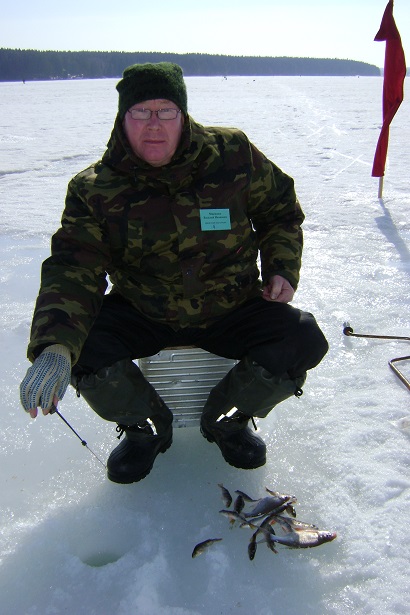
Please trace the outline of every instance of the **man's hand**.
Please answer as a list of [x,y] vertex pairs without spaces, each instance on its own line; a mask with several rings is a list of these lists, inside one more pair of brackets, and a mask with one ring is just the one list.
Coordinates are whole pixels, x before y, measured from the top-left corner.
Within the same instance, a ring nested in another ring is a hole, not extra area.
[[50,346],[43,350],[28,370],[27,373],[20,386],[20,398],[25,411],[29,413],[32,418],[36,418],[37,414],[37,408],[40,406],[45,415],[49,413],[52,407],[57,405],[58,401],[62,399],[70,382],[71,368],[71,354],[67,347],[57,344]]
[[286,303],[290,302],[293,298],[295,292],[293,288],[290,283],[286,279],[279,275],[274,275],[270,280],[268,284],[263,289],[263,298],[268,301],[280,302],[281,303]]

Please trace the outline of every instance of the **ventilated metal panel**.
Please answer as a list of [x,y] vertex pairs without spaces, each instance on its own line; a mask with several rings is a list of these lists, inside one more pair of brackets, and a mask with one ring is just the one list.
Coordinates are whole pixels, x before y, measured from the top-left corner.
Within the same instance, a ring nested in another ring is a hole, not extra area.
[[172,411],[174,415],[174,426],[178,427],[195,426],[199,425],[200,416],[204,405],[210,391],[238,361],[227,359],[207,352],[199,348],[193,347],[191,348],[183,348],[165,349],[153,356],[139,359],[138,364],[143,373]]

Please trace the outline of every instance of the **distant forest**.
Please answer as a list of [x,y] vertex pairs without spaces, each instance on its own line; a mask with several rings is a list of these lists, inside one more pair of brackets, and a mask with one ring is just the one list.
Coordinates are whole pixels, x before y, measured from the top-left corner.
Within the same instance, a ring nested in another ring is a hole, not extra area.
[[212,55],[196,53],[185,54],[150,52],[138,52],[46,51],[11,49],[1,48],[0,53],[0,81],[19,81],[65,79],[120,78],[125,67],[135,63],[170,61],[179,64],[183,69],[185,76],[356,76],[380,76],[380,69],[374,65],[351,60],[279,57],[267,57]]

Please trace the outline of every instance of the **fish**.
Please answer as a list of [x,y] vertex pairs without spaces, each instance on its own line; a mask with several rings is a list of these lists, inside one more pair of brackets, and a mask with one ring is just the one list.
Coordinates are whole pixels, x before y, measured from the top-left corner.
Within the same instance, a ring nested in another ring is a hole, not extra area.
[[241,521],[241,523],[244,523],[248,525],[248,523],[244,516],[237,512],[233,510],[223,510],[225,509],[218,511],[222,514],[227,517],[231,525],[233,526],[236,521]]
[[267,546],[273,553],[277,554],[278,552],[275,547],[275,543],[274,538],[275,534],[272,532],[263,532],[263,538],[257,543],[261,543],[265,542]]
[[257,536],[257,532],[255,532],[252,536],[248,545],[248,556],[251,561],[254,559],[256,552],[257,547],[256,536]]
[[285,509],[288,514],[293,517],[296,518],[296,510],[293,504],[288,504]]
[[265,487],[265,489],[270,495],[275,496],[279,494],[279,492],[274,491],[270,489],[267,487]]
[[266,543],[268,548],[274,553],[277,554],[278,552],[275,547],[275,542],[272,537],[272,535],[266,535],[265,538]]
[[244,500],[248,502],[257,502],[261,499],[260,498],[256,499],[251,498],[251,497],[242,491],[238,490],[234,490],[236,491],[234,492],[243,497]]
[[269,525],[276,523],[286,532],[293,531],[319,530],[318,526],[311,524],[292,518],[291,518],[273,514],[266,519]]
[[224,487],[222,483],[218,483],[219,488],[220,487],[224,504],[226,508],[229,508],[232,502],[232,497],[229,491]]
[[238,513],[241,513],[245,505],[245,501],[242,495],[239,494],[235,500],[234,505],[234,511]]
[[268,540],[276,543],[284,545],[290,548],[312,548],[333,540],[337,537],[337,533],[325,530],[309,530],[308,529],[289,533],[283,536],[271,535]]
[[269,514],[275,510],[280,511],[277,509],[281,508],[281,511],[292,503],[293,496],[281,494],[274,496],[271,495],[267,497],[261,499],[252,510],[244,515],[246,518],[263,516]]
[[[331,541],[337,537],[337,533],[333,531],[321,530],[315,525],[297,519],[294,504],[298,501],[294,495],[274,491],[266,487],[267,496],[257,499],[252,498],[242,491],[235,490],[236,497],[232,508],[230,508],[233,500],[229,492],[222,484],[218,484],[222,491],[222,496],[226,507],[218,512],[228,518],[231,529],[237,524],[241,528],[248,528],[253,530],[248,546],[248,557],[252,561],[255,557],[258,544],[265,543],[273,553],[278,553],[276,545],[282,545],[289,548],[302,549],[315,547]],[[200,552],[217,539],[213,539],[196,546]],[[254,505],[246,508],[246,502],[250,502]]]
[[287,506],[288,505],[284,504],[274,509],[271,512],[254,515],[251,514],[253,513],[245,514],[244,515],[247,520],[251,522],[259,520],[264,517],[268,516],[269,517],[273,517],[280,514],[285,511],[286,511]]
[[[252,560],[256,551],[256,546],[258,543],[265,542],[270,550],[275,553],[277,552],[274,541],[271,539],[275,534],[274,530],[270,527],[267,517],[259,526],[252,523],[248,526],[257,529],[252,536],[250,544],[248,546],[248,555]],[[258,542],[256,540],[259,534],[263,534],[263,538]],[[254,550],[252,559],[250,556],[253,548]],[[253,543],[256,545],[253,547]]]
[[194,558],[203,553],[213,544],[222,540],[222,538],[214,538],[212,539],[208,539],[197,544],[194,548],[192,554],[192,558]]
[[295,503],[297,502],[297,500],[296,496],[288,494],[283,494],[279,492],[271,490],[267,487],[265,487],[265,490],[273,497],[278,497],[289,498],[289,501]]

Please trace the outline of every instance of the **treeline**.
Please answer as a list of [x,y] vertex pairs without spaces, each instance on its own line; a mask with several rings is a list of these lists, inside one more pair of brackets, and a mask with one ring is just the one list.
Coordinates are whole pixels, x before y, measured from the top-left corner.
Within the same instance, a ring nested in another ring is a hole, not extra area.
[[120,78],[124,68],[134,63],[169,61],[178,63],[183,69],[185,76],[241,76],[272,76],[276,75],[289,76],[293,75],[316,76],[342,76],[361,75],[365,76],[380,75],[380,69],[374,65],[350,60],[278,57],[257,57],[213,55],[194,53],[185,54],[150,52],[136,52],[46,51],[11,49],[1,48],[0,53],[0,81],[18,81],[87,78]]

